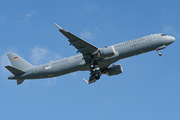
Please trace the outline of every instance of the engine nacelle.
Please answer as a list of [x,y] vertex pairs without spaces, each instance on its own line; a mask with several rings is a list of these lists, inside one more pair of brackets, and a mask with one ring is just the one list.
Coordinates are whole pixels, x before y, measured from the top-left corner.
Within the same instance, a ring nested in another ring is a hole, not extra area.
[[98,57],[102,57],[107,58],[105,57],[110,57],[114,56],[116,52],[115,51],[113,46],[109,46],[107,47],[101,48],[96,55]]
[[105,74],[108,74],[110,76],[117,75],[123,72],[123,70],[121,64],[117,64],[119,65],[115,65],[108,67],[107,73]]

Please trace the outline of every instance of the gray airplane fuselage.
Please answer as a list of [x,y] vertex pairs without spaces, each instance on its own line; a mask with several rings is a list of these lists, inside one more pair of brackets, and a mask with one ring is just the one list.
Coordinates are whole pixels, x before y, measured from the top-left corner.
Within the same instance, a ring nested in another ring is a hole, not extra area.
[[[164,48],[175,41],[175,38],[171,36],[167,35],[159,34],[152,34],[147,36],[146,36],[128,41],[113,45],[112,45],[114,48],[116,54],[115,55],[111,57],[101,58],[97,59],[98,65],[99,63],[100,68],[106,67],[115,62],[121,59],[129,57],[147,52],[155,50],[159,50]],[[77,55],[62,59],[55,61],[49,62],[45,64],[37,66],[24,70],[25,72],[25,74],[19,75],[12,75],[8,78],[11,79],[34,79],[47,78],[59,76],[78,71],[81,71],[90,70],[90,66],[89,68],[90,63],[86,63],[84,59],[82,54],[78,54],[80,55]]]

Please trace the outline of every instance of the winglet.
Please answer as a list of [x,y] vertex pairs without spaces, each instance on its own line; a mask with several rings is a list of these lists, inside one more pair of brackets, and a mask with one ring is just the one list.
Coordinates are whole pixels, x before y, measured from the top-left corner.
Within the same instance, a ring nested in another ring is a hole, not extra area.
[[83,78],[82,78],[85,83],[88,84],[89,84],[89,82]]
[[58,25],[55,23],[53,23],[58,30],[62,30],[62,28]]

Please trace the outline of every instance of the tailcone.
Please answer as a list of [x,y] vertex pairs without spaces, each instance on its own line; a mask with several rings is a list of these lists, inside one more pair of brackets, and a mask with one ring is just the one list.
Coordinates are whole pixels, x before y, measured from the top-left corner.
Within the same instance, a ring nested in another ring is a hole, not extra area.
[[18,76],[12,75],[7,78],[9,79],[22,79],[21,75],[16,75]]
[[7,78],[9,79],[15,79],[15,75],[12,75]]

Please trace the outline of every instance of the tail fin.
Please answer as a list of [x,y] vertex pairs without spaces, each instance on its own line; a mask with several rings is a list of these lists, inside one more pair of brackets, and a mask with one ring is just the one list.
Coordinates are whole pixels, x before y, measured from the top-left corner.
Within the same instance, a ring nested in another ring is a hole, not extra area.
[[22,84],[23,83],[25,79],[17,79],[17,85]]
[[[28,68],[33,67],[33,65],[32,65],[16,54],[14,53],[11,53],[7,54],[7,55],[13,67],[15,67],[17,69],[24,70]],[[8,67],[7,69],[9,70]]]

